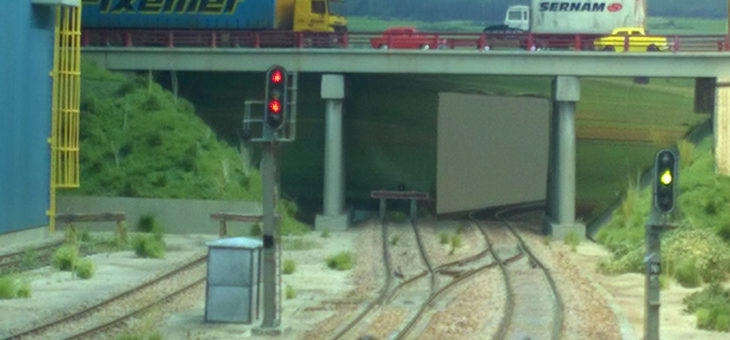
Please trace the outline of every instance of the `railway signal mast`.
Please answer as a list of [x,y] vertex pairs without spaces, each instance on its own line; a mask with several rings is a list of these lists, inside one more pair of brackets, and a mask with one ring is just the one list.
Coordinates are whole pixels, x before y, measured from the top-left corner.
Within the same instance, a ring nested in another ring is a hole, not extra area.
[[[297,80],[296,73],[289,74],[283,66],[273,65],[266,72],[264,101],[245,101],[246,109],[244,117],[244,138],[260,144],[262,149],[261,172],[262,180],[263,264],[262,268],[263,302],[263,319],[260,327],[253,330],[257,333],[267,335],[275,335],[280,334],[281,314],[281,281],[280,264],[281,248],[277,241],[279,235],[278,220],[275,215],[276,200],[277,194],[278,166],[276,156],[279,142],[292,142],[295,138],[296,108],[297,90],[296,86]],[[263,105],[263,111],[251,110],[252,105]]]
[[652,183],[652,206],[649,218],[646,225],[645,234],[646,251],[644,259],[645,269],[645,340],[659,340],[659,321],[660,291],[659,278],[661,271],[660,244],[660,233],[673,227],[668,222],[668,215],[675,209],[678,186],[678,155],[670,150],[664,149],[657,152],[655,158]]

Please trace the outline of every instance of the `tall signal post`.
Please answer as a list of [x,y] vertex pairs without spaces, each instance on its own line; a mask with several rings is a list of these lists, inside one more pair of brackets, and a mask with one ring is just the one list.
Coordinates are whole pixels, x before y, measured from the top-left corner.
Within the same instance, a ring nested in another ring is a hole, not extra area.
[[[274,65],[267,70],[265,84],[265,96],[264,101],[246,102],[246,111],[244,121],[244,133],[253,141],[260,143],[262,150],[261,171],[262,181],[263,260],[262,286],[263,290],[263,318],[260,328],[255,329],[256,332],[272,335],[280,334],[281,316],[281,287],[279,229],[278,224],[279,219],[275,215],[278,175],[277,152],[279,142],[293,141],[295,137],[296,89],[296,74],[290,75],[282,66]],[[264,108],[262,114],[255,113],[249,109],[251,104],[263,104]],[[257,136],[253,136],[253,126]]]
[[670,150],[664,149],[657,152],[655,157],[652,184],[652,203],[650,215],[646,225],[645,234],[646,249],[644,258],[645,272],[645,319],[644,340],[659,340],[659,322],[660,290],[659,277],[661,273],[660,234],[671,227],[668,221],[669,214],[675,209],[678,187],[678,155]]

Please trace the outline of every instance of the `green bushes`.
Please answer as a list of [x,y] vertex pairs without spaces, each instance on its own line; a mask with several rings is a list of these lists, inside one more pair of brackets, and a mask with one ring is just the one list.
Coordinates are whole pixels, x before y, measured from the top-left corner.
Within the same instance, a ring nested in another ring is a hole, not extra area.
[[20,279],[13,275],[5,275],[0,277],[0,299],[27,298],[31,296],[30,284],[26,281]]
[[450,239],[449,237],[449,233],[445,231],[443,231],[439,233],[439,243],[443,245],[444,245],[448,244]]
[[52,258],[52,265],[56,268],[62,271],[72,271],[75,265],[78,258],[78,249],[76,246],[65,244],[57,249],[54,254]]
[[286,299],[293,299],[295,296],[296,298],[296,293],[293,287],[292,286],[287,284],[285,290],[285,295]]
[[74,271],[77,276],[82,279],[89,279],[94,275],[95,271],[95,266],[91,259],[86,258],[78,260]]
[[697,320],[697,327],[700,328],[721,331],[730,331],[730,290],[725,289],[719,284],[713,284],[700,291],[692,294],[686,297],[683,301],[685,305],[685,311],[691,313],[695,313]]
[[328,257],[326,261],[327,266],[331,269],[342,271],[351,269],[353,267],[355,258],[351,252],[346,251],[342,251],[335,255]]
[[296,269],[296,264],[294,260],[292,259],[284,259],[283,263],[282,264],[282,268],[283,274],[292,274]]
[[702,283],[702,279],[699,271],[693,258],[684,258],[679,259],[674,270],[674,277],[682,286],[690,288],[699,287]]
[[578,235],[575,231],[571,231],[565,235],[563,239],[564,244],[568,245],[573,253],[574,252],[575,252],[580,242],[580,239]]
[[145,258],[163,258],[165,254],[165,245],[163,240],[158,238],[154,235],[136,235],[132,241],[132,246],[137,256]]

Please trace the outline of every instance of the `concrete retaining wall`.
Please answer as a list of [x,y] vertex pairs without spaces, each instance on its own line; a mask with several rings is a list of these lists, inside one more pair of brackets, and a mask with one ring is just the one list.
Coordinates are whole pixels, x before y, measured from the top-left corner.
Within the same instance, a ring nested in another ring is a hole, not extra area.
[[[210,219],[210,214],[214,212],[255,213],[261,213],[261,206],[259,202],[174,199],[142,198],[79,196],[58,196],[57,201],[57,213],[64,213],[124,212],[127,216],[127,229],[134,232],[141,215],[151,214],[164,226],[167,233],[201,233],[218,234],[219,223]],[[247,233],[251,224],[239,222],[228,222],[228,233],[233,235]],[[81,223],[77,225],[92,231],[113,230],[114,222],[95,223]]]

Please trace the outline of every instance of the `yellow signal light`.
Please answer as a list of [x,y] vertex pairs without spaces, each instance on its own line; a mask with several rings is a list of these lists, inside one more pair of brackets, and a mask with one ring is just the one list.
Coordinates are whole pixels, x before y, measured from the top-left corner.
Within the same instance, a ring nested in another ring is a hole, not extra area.
[[660,182],[665,185],[668,185],[672,183],[673,179],[673,177],[671,172],[669,169],[665,169],[661,174],[660,178]]

